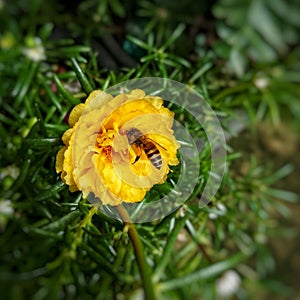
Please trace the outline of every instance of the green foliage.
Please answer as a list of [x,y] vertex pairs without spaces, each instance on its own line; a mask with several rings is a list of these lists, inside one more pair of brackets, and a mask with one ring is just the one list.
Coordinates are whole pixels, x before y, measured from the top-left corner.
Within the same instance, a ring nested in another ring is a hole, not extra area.
[[[80,192],[70,193],[55,172],[55,157],[62,144],[61,137],[68,126],[65,120],[72,107],[84,99],[93,88],[104,90],[115,84],[129,79],[147,76],[165,77],[185,83],[199,92],[214,108],[224,127],[230,131],[230,123],[241,110],[245,110],[252,121],[250,129],[254,129],[256,120],[271,120],[278,125],[285,119],[296,127],[300,125],[299,50],[299,10],[296,2],[251,0],[245,1],[221,0],[214,4],[212,12],[207,4],[193,4],[188,0],[176,7],[169,1],[138,1],[135,7],[134,1],[81,1],[73,6],[34,0],[36,1],[5,1],[0,9],[0,186],[0,283],[3,299],[133,299],[142,293],[141,275],[136,261],[134,245],[130,242],[125,224],[109,218],[97,210],[82,197]],[[240,154],[228,146],[228,167],[220,190],[208,206],[200,209],[198,201],[210,167],[210,149],[208,145],[200,154],[201,172],[197,189],[183,207],[161,220],[136,226],[143,246],[147,264],[151,267],[154,289],[160,299],[189,299],[196,298],[213,299],[216,295],[216,282],[226,270],[236,269],[244,284],[238,293],[238,299],[245,299],[245,288],[250,280],[253,287],[262,285],[267,289],[289,295],[291,291],[272,278],[276,265],[267,243],[279,226],[275,213],[289,217],[287,206],[276,198],[295,203],[297,196],[293,193],[276,189],[272,186],[292,171],[292,167],[287,165],[276,172],[253,156],[246,171],[241,174],[235,163]],[[118,72],[103,69],[98,65],[97,49],[92,48],[91,39],[114,32],[125,46],[128,42],[138,54],[138,64],[132,68],[121,67]],[[205,38],[212,33],[206,28],[198,30],[195,37],[192,29],[198,14],[215,22],[219,38],[211,45]],[[181,121],[193,136],[203,136],[203,131],[185,111],[174,107],[176,118]],[[169,191],[179,171],[175,168],[173,176],[166,183],[151,190],[145,200],[150,201]],[[56,28],[65,24],[72,36],[58,38],[53,36]],[[38,60],[26,55],[25,49],[39,49],[40,45],[45,51],[36,53]],[[80,42],[74,40],[80,36]]]
[[[276,61],[283,55],[287,54],[290,45],[299,45],[299,32],[300,22],[297,13],[299,10],[299,1],[294,1],[286,2],[281,0],[277,1],[261,0],[248,0],[243,2],[236,0],[229,0],[227,1],[222,1],[214,7],[214,14],[218,20],[217,25],[217,31],[219,35],[229,48],[227,55],[222,57],[227,59],[230,66],[235,73],[240,76],[244,74],[250,59],[256,62],[263,63],[268,63]],[[218,52],[222,55],[221,51]]]

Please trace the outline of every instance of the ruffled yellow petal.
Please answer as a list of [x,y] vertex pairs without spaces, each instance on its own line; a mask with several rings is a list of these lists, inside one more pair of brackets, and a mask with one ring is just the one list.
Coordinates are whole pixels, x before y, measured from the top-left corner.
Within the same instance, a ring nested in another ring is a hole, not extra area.
[[[101,174],[103,182],[104,181],[107,188],[110,193],[110,197],[117,196],[118,200],[117,204],[120,204],[122,201],[127,202],[139,202],[143,199],[145,195],[147,190],[142,188],[129,185],[121,179],[115,171],[113,167],[108,165],[102,165],[101,167],[103,168]],[[105,204],[109,204],[109,198],[101,198],[107,203]]]
[[56,166],[55,164],[56,172],[59,173],[63,171],[64,154],[67,148],[66,146],[65,146],[61,148],[58,152],[56,156]]
[[70,145],[66,150],[64,153],[63,171],[64,171],[62,175],[63,175],[63,181],[70,186],[76,186],[76,184],[73,175],[73,171],[72,152],[72,145]]
[[69,142],[73,134],[74,130],[75,129],[71,128],[67,130],[66,130],[63,135],[62,138],[63,143],[67,146],[69,145]]
[[81,103],[77,105],[72,109],[72,110],[69,116],[68,122],[70,127],[73,127],[79,119],[84,110],[86,106],[85,104]]

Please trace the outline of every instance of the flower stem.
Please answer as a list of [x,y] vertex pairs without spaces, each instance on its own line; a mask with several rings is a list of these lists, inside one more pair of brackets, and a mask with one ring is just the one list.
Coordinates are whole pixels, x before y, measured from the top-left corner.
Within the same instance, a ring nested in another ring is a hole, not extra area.
[[131,241],[133,245],[141,276],[143,284],[145,296],[145,300],[155,300],[155,295],[152,280],[151,272],[149,267],[146,262],[145,258],[142,244],[137,231],[129,216],[127,211],[122,204],[117,207],[118,213],[128,228],[128,234]]

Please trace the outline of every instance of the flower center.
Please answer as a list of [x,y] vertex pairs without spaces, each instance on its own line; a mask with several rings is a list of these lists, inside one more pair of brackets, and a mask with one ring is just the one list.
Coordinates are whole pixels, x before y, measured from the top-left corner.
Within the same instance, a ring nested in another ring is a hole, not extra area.
[[111,164],[112,162],[112,156],[111,154],[112,148],[111,146],[107,146],[102,149],[102,150],[105,156],[105,158],[106,162]]
[[95,150],[98,155],[104,155],[106,163],[112,163],[112,146],[114,138],[116,134],[115,130],[109,129],[111,130],[105,130],[107,129],[103,128],[97,137],[95,146]]

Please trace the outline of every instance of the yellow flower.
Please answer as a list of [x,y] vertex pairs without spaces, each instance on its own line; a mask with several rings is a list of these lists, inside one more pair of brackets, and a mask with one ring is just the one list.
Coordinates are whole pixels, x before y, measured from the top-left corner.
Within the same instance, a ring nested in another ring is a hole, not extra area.
[[173,166],[179,163],[176,155],[179,145],[174,137],[172,127],[175,114],[163,106],[163,100],[156,96],[147,96],[144,91],[138,89],[132,91],[128,94],[121,94],[115,97],[98,90],[92,92],[85,102],[74,107],[69,116],[70,129],[65,132],[62,139],[65,146],[58,152],[56,159],[56,171],[61,174],[62,180],[69,185],[70,192],[81,190],[86,198],[90,193],[99,198],[103,204],[118,205],[123,202],[140,202],[145,196],[146,192],[152,188],[154,184],[164,183],[170,170],[169,165]]

